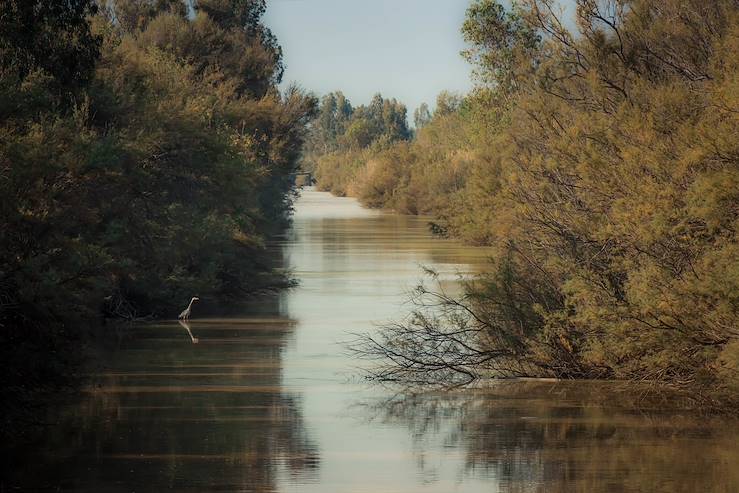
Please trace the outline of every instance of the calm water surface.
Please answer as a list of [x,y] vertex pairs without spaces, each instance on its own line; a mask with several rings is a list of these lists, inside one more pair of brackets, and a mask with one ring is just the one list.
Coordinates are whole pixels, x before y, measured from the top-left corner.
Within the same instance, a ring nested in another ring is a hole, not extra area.
[[42,444],[29,444],[29,450],[13,459],[20,466],[2,482],[2,489],[104,492],[210,491],[279,492],[648,492],[739,492],[739,431],[736,421],[703,417],[662,406],[636,406],[618,395],[635,395],[600,383],[508,382],[486,390],[406,396],[363,384],[355,378],[354,363],[341,346],[351,332],[372,330],[373,324],[403,315],[403,295],[421,277],[419,265],[436,268],[452,289],[458,274],[474,273],[485,260],[485,251],[430,237],[424,219],[364,210],[353,201],[306,189],[298,203],[293,228],[280,244],[301,285],[291,292],[257,301],[242,315],[226,318],[196,318],[186,326],[174,321],[136,328],[121,335],[119,346],[82,398],[54,412]]

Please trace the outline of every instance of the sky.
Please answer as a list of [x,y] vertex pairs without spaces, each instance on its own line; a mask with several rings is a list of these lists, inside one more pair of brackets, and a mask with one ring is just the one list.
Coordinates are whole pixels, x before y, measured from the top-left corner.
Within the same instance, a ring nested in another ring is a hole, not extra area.
[[425,101],[433,108],[437,94],[444,89],[465,93],[472,88],[471,67],[459,54],[465,47],[460,30],[470,0],[269,0],[264,22],[275,34],[284,51],[285,72],[283,87],[293,82],[319,95],[340,89],[355,106],[368,103],[373,95],[379,92],[385,97],[395,97],[407,106],[410,120],[414,109]]

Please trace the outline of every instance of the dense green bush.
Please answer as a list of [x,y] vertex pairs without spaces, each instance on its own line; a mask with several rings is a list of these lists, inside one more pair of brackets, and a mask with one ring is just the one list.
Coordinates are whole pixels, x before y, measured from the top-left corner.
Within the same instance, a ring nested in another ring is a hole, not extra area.
[[[46,7],[20,13],[15,2],[0,2],[2,22],[17,23],[21,14],[44,16],[22,22],[45,26],[37,35],[53,40],[43,58],[38,55],[38,39],[31,44],[11,29],[1,35],[0,110],[0,339],[4,371],[11,374],[10,383],[31,386],[47,382],[50,373],[59,371],[59,361],[73,352],[65,344],[85,341],[87,328],[107,317],[175,316],[195,293],[206,301],[239,300],[256,290],[287,284],[264,245],[267,237],[286,225],[292,200],[290,174],[295,171],[308,120],[314,116],[316,101],[293,88],[280,94],[276,88],[282,74],[281,51],[269,31],[260,23],[264,2],[204,1],[191,19],[180,1],[140,2],[118,1],[98,13],[92,2],[31,2]],[[63,69],[69,57],[87,57],[72,76]]]

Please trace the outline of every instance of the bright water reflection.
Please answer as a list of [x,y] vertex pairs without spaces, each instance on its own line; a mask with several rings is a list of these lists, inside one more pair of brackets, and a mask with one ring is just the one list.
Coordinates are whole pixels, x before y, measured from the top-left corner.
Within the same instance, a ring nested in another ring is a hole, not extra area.
[[279,297],[260,299],[239,318],[194,319],[186,326],[171,322],[137,328],[126,335],[85,397],[48,418],[54,424],[41,442],[10,460],[19,466],[4,485],[82,491],[154,491],[453,492],[739,491],[739,433],[735,422],[667,411],[663,405],[639,411],[634,402],[619,402],[612,386],[592,383],[514,382],[484,391],[402,397],[352,381],[352,364],[340,344],[349,332],[371,330],[372,323],[403,315],[403,293],[420,278],[419,264],[436,268],[451,288],[458,273],[472,273],[484,262],[485,250],[460,246],[454,241],[430,239],[424,219],[363,210],[353,201],[307,190],[298,203],[293,230],[279,243],[302,286]]

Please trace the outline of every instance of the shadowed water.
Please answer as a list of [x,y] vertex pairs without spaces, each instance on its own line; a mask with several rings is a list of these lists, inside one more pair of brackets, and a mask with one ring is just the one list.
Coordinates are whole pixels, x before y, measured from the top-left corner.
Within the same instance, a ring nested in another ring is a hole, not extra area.
[[458,276],[475,272],[484,262],[486,250],[429,237],[425,219],[364,210],[353,201],[306,189],[298,203],[293,228],[278,244],[302,285],[293,291],[255,301],[239,315],[226,318],[199,318],[197,305],[190,323],[166,322],[128,329],[82,396],[50,412],[46,434],[11,458],[16,468],[0,481],[0,490],[151,492],[162,491],[329,492],[620,492],[624,491],[703,492],[739,492],[739,427],[736,420],[703,417],[650,397],[644,390],[595,382],[513,381],[482,390],[403,396],[356,381],[353,362],[341,346],[351,332],[371,330],[374,323],[402,316],[404,293],[421,277],[419,265],[436,268],[451,289]]

